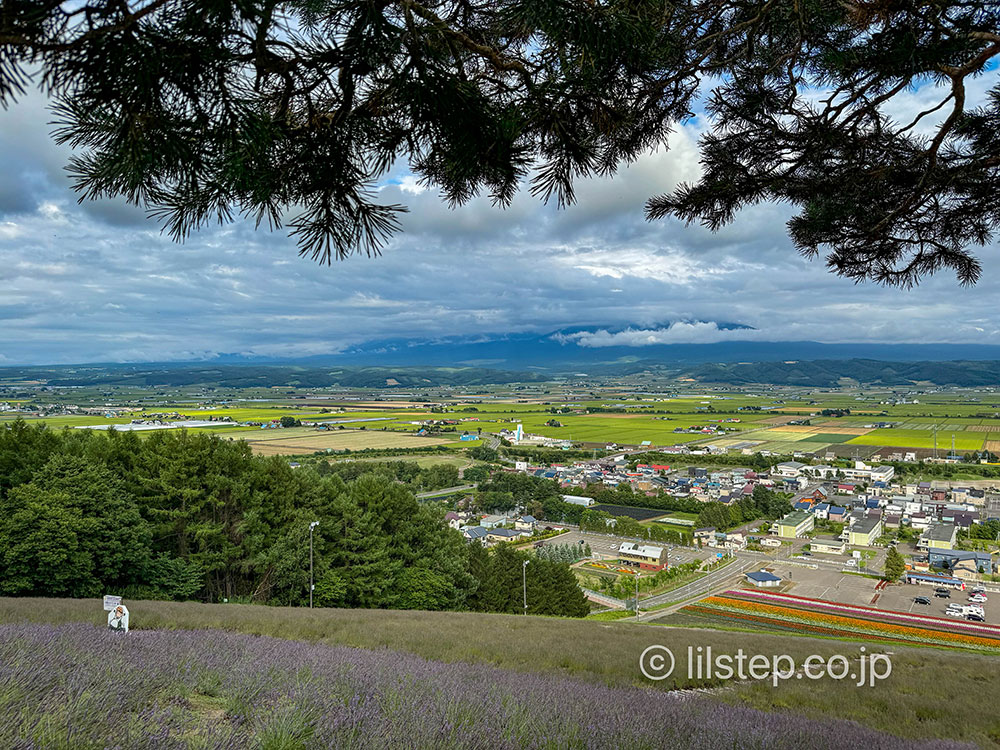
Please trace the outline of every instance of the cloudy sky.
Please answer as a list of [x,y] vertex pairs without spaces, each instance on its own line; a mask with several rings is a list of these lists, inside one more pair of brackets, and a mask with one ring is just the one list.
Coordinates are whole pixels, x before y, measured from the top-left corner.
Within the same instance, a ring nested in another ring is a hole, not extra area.
[[[5,272],[0,299],[0,364],[187,360],[232,353],[268,356],[295,356],[330,353],[371,339],[552,331],[585,325],[594,331],[574,338],[578,345],[595,346],[750,339],[767,341],[1000,343],[1000,259],[994,247],[981,252],[985,276],[976,288],[964,289],[945,274],[910,292],[856,284],[829,274],[821,262],[806,262],[795,253],[783,232],[787,209],[767,205],[744,211],[735,223],[716,234],[670,220],[649,224],[641,217],[645,198],[697,177],[696,123],[674,135],[669,153],[652,153],[611,180],[593,180],[578,185],[578,205],[560,212],[524,194],[507,211],[494,210],[485,199],[452,211],[431,191],[421,191],[403,170],[393,176],[382,189],[385,201],[409,204],[403,232],[379,258],[355,257],[328,267],[298,257],[294,242],[281,232],[256,231],[244,223],[202,230],[182,245],[174,244],[138,210],[113,201],[78,205],[63,170],[69,152],[51,143],[45,101],[33,94],[0,115],[0,262]],[[924,97],[917,91],[905,106],[918,112]],[[719,329],[717,322],[749,326],[743,330]]]

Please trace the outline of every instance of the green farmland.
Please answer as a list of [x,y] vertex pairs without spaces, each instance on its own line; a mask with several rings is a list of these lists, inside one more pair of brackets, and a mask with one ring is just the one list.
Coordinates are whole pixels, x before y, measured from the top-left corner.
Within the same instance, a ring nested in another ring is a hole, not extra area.
[[[990,391],[920,394],[919,403],[897,403],[899,396],[881,392],[790,389],[718,393],[711,390],[668,396],[610,396],[589,399],[560,394],[558,386],[551,386],[545,398],[517,399],[510,390],[499,387],[489,393],[427,397],[435,409],[414,400],[396,404],[372,393],[352,401],[333,398],[293,397],[241,398],[232,393],[219,402],[177,394],[159,401],[148,391],[128,390],[128,403],[135,408],[115,416],[68,414],[24,415],[28,421],[41,421],[55,428],[128,423],[132,419],[175,414],[194,419],[229,419],[236,422],[272,422],[288,416],[303,421],[330,422],[330,432],[340,432],[340,437],[302,442],[302,448],[321,443],[334,449],[418,445],[387,438],[377,441],[365,432],[415,434],[430,420],[458,422],[432,430],[433,436],[459,448],[473,447],[477,441],[458,442],[463,432],[486,436],[521,425],[526,433],[574,443],[667,446],[678,444],[732,446],[781,454],[838,452],[842,455],[866,456],[880,448],[932,450],[936,430],[938,451],[950,451],[954,434],[954,450],[965,453],[1000,446],[1000,396]],[[256,443],[308,435],[283,431],[253,432],[253,428],[228,427],[235,435]],[[718,427],[723,433],[676,432],[694,427]],[[19,415],[10,412],[0,415],[0,422],[15,419]],[[246,391],[246,396],[264,395],[258,391]],[[892,425],[886,428],[874,428],[878,422]],[[67,402],[73,394],[60,395]]]

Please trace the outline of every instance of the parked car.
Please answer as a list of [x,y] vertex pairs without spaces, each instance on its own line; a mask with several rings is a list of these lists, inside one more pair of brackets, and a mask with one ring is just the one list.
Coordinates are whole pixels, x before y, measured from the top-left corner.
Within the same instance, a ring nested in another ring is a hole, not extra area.
[[983,615],[971,613],[966,616],[966,619],[970,621],[981,622],[985,622],[985,618]]
[[946,591],[941,591],[939,590],[935,592],[935,597],[938,598],[950,598],[950,592]]
[[914,603],[924,605],[930,605],[931,602],[929,598],[920,596],[914,598]]
[[812,555],[811,551],[807,550],[803,550],[801,553],[801,555],[806,556],[812,556]]
[[983,586],[976,586],[970,591],[974,594],[979,593],[985,594],[986,590]]
[[963,617],[964,615],[963,611],[959,609],[948,609],[945,614],[949,616],[956,617]]
[[949,589],[940,587],[935,589],[935,593],[945,593],[949,592]]
[[983,603],[988,601],[987,597],[981,594],[974,594],[968,598],[970,602]]

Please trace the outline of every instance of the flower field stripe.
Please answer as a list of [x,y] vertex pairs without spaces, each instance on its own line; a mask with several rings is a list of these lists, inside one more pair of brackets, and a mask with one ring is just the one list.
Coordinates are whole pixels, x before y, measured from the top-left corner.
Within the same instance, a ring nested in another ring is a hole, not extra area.
[[937,625],[952,630],[962,630],[993,638],[1000,639],[1000,627],[963,622],[940,618],[839,603],[816,599],[758,591],[742,590],[732,590],[724,593],[732,596],[766,600],[822,609],[837,612],[844,612],[925,625]]
[[921,628],[908,624],[902,625],[790,607],[722,595],[707,598],[699,604],[726,612],[743,613],[772,617],[781,621],[835,628],[842,634],[853,633],[887,638],[921,644],[973,648],[990,651],[1000,651],[1000,641],[967,634]]
[[[725,611],[717,608],[694,605],[689,605],[680,610],[687,613],[711,615],[717,617],[763,624],[784,631],[797,633],[799,632],[844,638],[844,631],[836,628],[801,623],[789,620],[748,614],[732,611]],[[901,638],[894,638],[887,636],[880,636],[880,640],[902,644],[912,644],[913,641]]]

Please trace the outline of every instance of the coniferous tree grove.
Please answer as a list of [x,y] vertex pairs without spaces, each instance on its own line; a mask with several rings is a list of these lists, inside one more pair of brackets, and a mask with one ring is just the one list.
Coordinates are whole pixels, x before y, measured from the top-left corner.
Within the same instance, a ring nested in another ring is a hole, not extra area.
[[[299,606],[309,600],[309,522],[320,521],[313,535],[315,598],[317,606],[520,611],[523,594],[519,553],[512,550],[485,551],[445,525],[441,509],[415,500],[414,488],[453,481],[449,467],[433,472],[400,465],[382,466],[367,474],[360,464],[322,468],[292,468],[286,458],[253,456],[247,444],[206,434],[158,431],[141,438],[134,432],[57,431],[19,421],[0,428],[0,596],[94,597],[113,592],[131,598],[225,600]],[[586,601],[566,563],[540,562],[529,572],[529,587],[534,593],[533,613],[579,616],[587,613]]]

